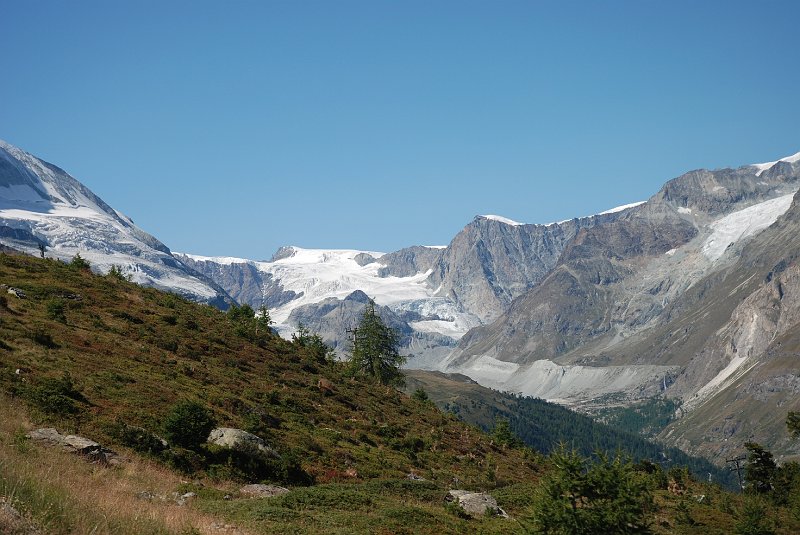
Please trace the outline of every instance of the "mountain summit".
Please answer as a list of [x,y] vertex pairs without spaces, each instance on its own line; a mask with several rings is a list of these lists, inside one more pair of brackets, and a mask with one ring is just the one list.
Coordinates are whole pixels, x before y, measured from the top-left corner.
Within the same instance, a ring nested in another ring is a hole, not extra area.
[[135,282],[176,292],[196,300],[224,306],[227,295],[219,286],[190,269],[173,256],[169,248],[157,239],[136,226],[131,219],[111,207],[84,185],[63,170],[5,142],[0,139],[0,241],[16,249],[38,255],[43,247],[46,255],[67,261],[77,254],[88,260],[95,271],[106,272],[116,265]]

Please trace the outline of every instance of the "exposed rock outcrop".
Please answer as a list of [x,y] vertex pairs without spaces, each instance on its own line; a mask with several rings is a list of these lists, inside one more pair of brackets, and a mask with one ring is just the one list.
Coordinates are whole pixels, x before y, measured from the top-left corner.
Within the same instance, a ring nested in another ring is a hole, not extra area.
[[28,432],[26,437],[37,442],[50,446],[57,446],[70,453],[74,453],[83,456],[93,462],[98,462],[102,464],[119,464],[121,460],[117,453],[109,449],[103,448],[99,443],[87,438],[75,435],[62,435],[54,428],[42,428]]
[[396,277],[409,277],[419,273],[423,273],[431,269],[442,253],[443,249],[430,247],[418,246],[412,246],[393,252],[385,254],[378,259],[378,262],[383,265],[378,271],[378,276],[383,277],[393,276]]
[[179,259],[182,263],[195,271],[212,280],[226,290],[235,301],[241,304],[249,304],[255,308],[264,305],[271,309],[276,308],[289,302],[299,296],[295,291],[287,291],[281,286],[280,281],[275,281],[271,274],[260,271],[254,264],[246,261],[222,263],[203,259],[195,258],[185,254],[175,253],[175,257]]
[[548,225],[513,225],[497,220],[479,216],[458,233],[433,265],[428,281],[433,288],[438,288],[437,295],[449,297],[485,322],[496,319],[513,299],[525,293],[542,280],[555,265],[564,248],[576,235],[580,229],[593,226],[598,223],[615,220],[620,214],[614,213],[581,218]]

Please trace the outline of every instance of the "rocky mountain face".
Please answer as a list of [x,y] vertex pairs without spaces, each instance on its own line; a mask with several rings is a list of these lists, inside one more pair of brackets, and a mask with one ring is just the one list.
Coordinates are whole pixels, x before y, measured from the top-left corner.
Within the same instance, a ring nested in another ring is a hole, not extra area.
[[545,225],[529,225],[503,221],[480,215],[458,233],[433,264],[428,282],[436,291],[436,295],[448,297],[485,322],[491,321],[504,312],[513,299],[525,293],[542,280],[554,267],[564,248],[581,229],[589,228],[599,223],[614,221],[620,213],[610,213]]
[[42,247],[47,256],[68,261],[78,253],[90,262],[93,269],[106,273],[113,265],[118,267],[135,282],[176,292],[193,299],[225,307],[229,296],[216,283],[195,272],[175,258],[164,244],[135,225],[132,220],[112,208],[82,184],[63,170],[0,140],[0,242],[27,253],[39,255]]
[[769,445],[777,453],[784,456],[800,454],[800,446],[786,434],[784,424],[787,410],[800,410],[800,375],[797,370],[797,358],[800,353],[800,266],[796,263],[800,253],[800,194],[794,196],[790,209],[773,225],[745,246],[739,259],[715,280],[713,298],[697,302],[689,312],[694,314],[703,306],[724,307],[723,321],[704,318],[691,326],[705,342],[689,353],[691,357],[668,394],[683,400],[679,418],[662,433],[662,438],[689,450],[712,453],[720,457],[731,456],[742,437]]
[[275,280],[271,274],[260,271],[253,263],[243,262],[221,263],[176,253],[181,262],[195,271],[214,281],[225,290],[239,304],[250,304],[255,310],[263,304],[270,309],[278,308],[296,298],[298,294],[293,291],[287,291]]
[[[800,165],[795,161],[783,161],[770,166],[691,172],[668,183],[646,203],[626,212],[616,220],[580,230],[565,247],[555,267],[530,291],[512,302],[506,313],[494,322],[468,332],[444,364],[445,370],[462,373],[496,388],[554,399],[586,409],[659,395],[670,396],[682,402],[679,419],[664,432],[664,438],[688,450],[721,455],[735,446],[741,447],[741,439],[722,447],[729,436],[772,439],[781,433],[786,410],[796,406],[794,371],[776,355],[787,355],[786,346],[797,335],[800,310],[792,299],[793,268],[798,249],[797,202],[794,198],[800,176]],[[767,425],[746,421],[744,407],[758,407],[759,397],[784,408]],[[718,422],[711,433],[702,424],[709,418]],[[793,452],[784,439],[785,453]]]
[[378,276],[383,277],[409,277],[426,272],[440,259],[443,248],[437,247],[413,246],[380,256],[378,259],[372,259],[383,266],[378,270]]

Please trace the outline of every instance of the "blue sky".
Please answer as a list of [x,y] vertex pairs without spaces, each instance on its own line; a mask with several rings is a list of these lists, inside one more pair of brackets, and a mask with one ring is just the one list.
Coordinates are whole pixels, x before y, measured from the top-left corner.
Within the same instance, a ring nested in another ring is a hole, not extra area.
[[656,1],[603,2],[269,1],[0,1],[0,137],[63,168],[176,251],[266,259],[281,245],[390,251],[412,244],[445,244],[477,214],[499,214],[523,222],[542,223],[585,215],[651,196],[668,179],[698,167],[715,168],[771,160],[800,151],[800,44],[797,37],[800,2]]

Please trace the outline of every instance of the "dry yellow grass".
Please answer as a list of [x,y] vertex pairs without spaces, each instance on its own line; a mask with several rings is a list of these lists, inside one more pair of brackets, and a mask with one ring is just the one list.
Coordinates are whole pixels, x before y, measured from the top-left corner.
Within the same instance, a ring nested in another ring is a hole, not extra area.
[[[182,482],[178,475],[164,467],[132,455],[119,467],[111,468],[90,464],[77,456],[54,448],[37,445],[23,438],[24,433],[35,427],[20,404],[0,395],[0,495],[31,519],[46,533],[136,534],[153,533],[184,533],[247,534],[245,530],[232,526],[193,509],[190,504],[179,506],[173,498]],[[156,498],[146,500],[137,495],[146,491]]]

